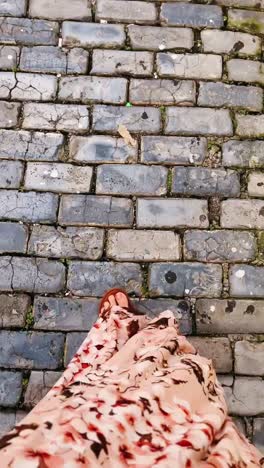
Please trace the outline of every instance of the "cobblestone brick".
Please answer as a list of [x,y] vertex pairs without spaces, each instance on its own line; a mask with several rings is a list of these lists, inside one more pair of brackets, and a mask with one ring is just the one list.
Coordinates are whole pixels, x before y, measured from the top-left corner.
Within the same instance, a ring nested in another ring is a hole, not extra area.
[[67,366],[75,354],[78,350],[85,338],[86,338],[87,334],[85,333],[78,332],[78,333],[74,332],[72,333],[68,333],[66,337],[65,353],[64,360],[64,365]]
[[221,79],[222,75],[222,59],[220,55],[200,54],[190,54],[168,53],[159,53],[157,56],[157,64],[158,74],[162,77],[172,77],[198,79]]
[[196,337],[189,338],[191,343],[197,350],[200,355],[205,357],[212,361],[215,368],[216,372],[228,373],[228,372],[232,371],[232,355],[230,343],[228,338],[224,338],[220,337],[218,338]]
[[87,103],[94,102],[121,104],[125,103],[126,99],[127,84],[127,80],[123,78],[90,77],[85,76],[86,77],[66,77],[61,79],[58,97],[59,100],[63,101]]
[[185,232],[184,239],[184,256],[186,260],[192,260],[210,262],[228,262],[247,261],[254,260],[256,253],[256,243],[254,235],[245,231],[229,231],[225,230],[213,231],[200,231],[194,230]]
[[233,134],[232,121],[228,110],[224,109],[196,108],[183,108],[172,107],[167,109],[165,133],[169,134],[196,135],[205,135],[228,136]]
[[31,190],[49,191],[69,193],[90,192],[91,180],[93,171],[91,167],[75,166],[70,164],[48,163],[28,162],[25,177],[25,188]]
[[69,150],[71,159],[80,162],[86,162],[90,164],[107,163],[137,163],[137,157],[138,145],[133,146],[127,145],[123,138],[117,138],[109,136],[96,135],[86,137],[76,136],[71,137]]
[[83,49],[78,48],[72,49],[68,52],[65,51],[60,48],[47,46],[38,46],[33,48],[27,47],[23,47],[22,49],[20,61],[20,69],[24,71],[45,72],[58,74],[63,73],[86,73],[88,64],[88,52]]
[[225,300],[211,299],[199,299],[196,304],[196,321],[197,333],[202,334],[238,333],[263,333],[264,321],[263,310],[264,302],[260,300],[239,300],[229,299]]
[[235,7],[247,7],[252,8],[256,7],[259,8],[263,8],[264,5],[263,0],[220,0],[216,0],[216,3],[220,5]]
[[0,405],[3,407],[13,407],[17,405],[19,401],[22,391],[22,373],[5,371],[0,371]]
[[72,0],[69,4],[63,0],[30,0],[29,15],[33,17],[47,18],[53,20],[62,20],[66,19],[79,20],[91,20],[91,13],[90,2],[86,0]]
[[159,132],[161,127],[161,123],[160,110],[153,107],[119,107],[115,106],[95,105],[93,113],[93,130],[101,132],[113,133],[117,133],[119,125],[123,125],[131,132],[154,134]]
[[[18,223],[4,222],[0,222],[0,253],[13,252],[21,253],[25,253],[26,251],[28,235],[28,231],[27,227],[23,225]],[[0,171],[1,169],[1,163],[0,165]]]
[[262,63],[257,61],[249,60],[236,59],[232,59],[227,62],[228,79],[233,81],[246,82],[251,83],[255,82],[260,84],[264,84],[264,67]]
[[26,222],[34,222],[51,223],[56,221],[56,214],[58,203],[58,196],[50,193],[20,192],[16,190],[11,191],[9,190],[2,190],[0,193],[0,218],[8,220],[20,220]]
[[97,172],[96,193],[101,194],[144,195],[164,195],[167,191],[167,169],[163,167],[138,165],[117,165],[119,164],[111,165],[107,164],[98,167]]
[[141,160],[143,163],[156,164],[176,165],[202,164],[206,156],[207,142],[205,138],[193,137],[175,137],[153,136],[143,136],[141,140]]
[[146,26],[138,26],[133,24],[128,26],[128,33],[130,40],[132,48],[144,50],[168,50],[177,48],[178,49],[184,49],[188,50],[192,48],[194,43],[193,34],[193,30],[186,28],[173,28]]
[[55,99],[57,84],[57,78],[46,75],[29,74],[23,73],[0,72],[0,98],[7,99],[14,99],[27,101],[28,100],[33,100],[46,101]]
[[228,9],[228,26],[230,29],[234,28],[246,31],[253,33],[264,34],[264,12],[253,11],[234,9]]
[[152,75],[153,67],[153,54],[150,52],[137,51],[103,50],[98,49],[93,51],[93,65],[91,70],[91,74],[114,75],[129,75],[143,77]]
[[250,342],[245,340],[243,341],[239,341],[235,343],[235,374],[243,374],[259,376],[263,376],[264,374],[263,364],[264,354],[264,342]]
[[254,172],[249,174],[248,185],[248,194],[251,196],[260,197],[264,197],[264,177],[263,173],[259,172]]
[[7,432],[8,432],[22,419],[26,416],[26,412],[19,410],[15,412],[9,411],[0,411],[0,437],[4,436]]
[[18,332],[14,331],[0,331],[0,365],[5,368],[14,367],[20,369],[29,369],[33,368],[38,369],[55,369],[61,366],[62,361],[64,338],[63,334],[57,333],[26,332],[22,331]]
[[105,47],[109,48],[122,46],[125,42],[125,37],[124,26],[111,24],[85,23],[67,21],[63,23],[62,30],[62,35],[63,45],[71,47],[81,46],[86,48],[99,47]]
[[0,261],[1,282],[0,289],[2,291],[21,291],[37,293],[53,293],[61,291],[63,289],[65,280],[65,267],[60,261],[52,261],[40,258],[34,258],[1,256]]
[[259,37],[250,35],[246,33],[227,31],[211,30],[203,30],[201,33],[201,38],[204,52],[211,52],[219,54],[227,54],[250,55],[259,55],[261,52],[261,42]]
[[98,309],[99,303],[98,299],[93,298],[79,299],[46,297],[36,296],[34,302],[34,306],[33,310],[34,316],[34,329],[57,331],[77,331],[89,330],[98,317]]
[[248,86],[238,86],[221,83],[202,83],[201,81],[199,89],[198,105],[212,107],[225,107],[247,109],[253,111],[261,111],[263,106],[263,91],[261,88]]
[[258,267],[250,265],[243,264],[241,265],[235,265],[231,267],[230,272],[230,294],[235,297],[253,297],[264,298],[264,267]]
[[196,263],[159,263],[150,266],[149,289],[151,297],[164,296],[173,296],[180,297],[184,296],[203,297],[215,297],[220,296],[222,289],[222,269],[220,265],[207,265]]
[[193,105],[196,100],[196,89],[195,82],[191,81],[161,80],[145,80],[135,79],[130,81],[130,89],[129,91],[130,101],[135,104],[143,104],[160,105],[164,104],[187,105]]
[[1,45],[0,48],[0,66],[1,70],[12,70],[16,68],[18,64],[19,58],[19,48],[14,46],[5,46]]
[[30,296],[23,294],[14,296],[9,294],[0,294],[0,327],[3,328],[24,327],[26,319],[26,315],[31,303]]
[[30,408],[34,407],[48,392],[55,384],[59,378],[61,374],[60,372],[52,371],[47,371],[43,372],[39,371],[32,371],[29,380],[27,388],[25,393],[24,402],[25,407]]
[[11,128],[16,126],[18,122],[18,118],[20,110],[21,105],[17,103],[12,103],[8,102],[0,101],[0,127],[3,128]]
[[237,123],[236,134],[243,137],[259,137],[264,136],[264,114],[258,115],[242,115],[236,114],[236,121]]
[[6,16],[10,16],[19,17],[24,16],[24,15],[26,11],[26,0],[18,0],[14,1],[6,0],[2,0],[0,6],[0,15]]
[[96,228],[73,227],[69,227],[65,229],[59,228],[61,227],[56,228],[52,226],[33,226],[28,248],[28,252],[35,255],[47,257],[61,257],[70,258],[75,257],[84,258],[92,260],[98,260],[102,255],[103,251],[104,231]]
[[263,201],[259,200],[231,200],[222,201],[221,212],[221,226],[225,228],[241,228],[260,229],[264,229],[264,205]]
[[163,24],[177,26],[189,26],[195,28],[201,28],[205,27],[210,28],[219,28],[223,26],[223,17],[221,8],[217,6],[211,5],[198,5],[179,2],[175,3],[163,3],[161,7],[161,21]]
[[50,104],[26,103],[24,107],[24,117],[22,127],[28,129],[35,129],[64,131],[69,132],[69,131],[76,132],[86,132],[89,128],[89,114],[86,106],[78,105]]
[[167,261],[180,260],[181,251],[180,253],[181,248],[179,236],[171,231],[150,231],[128,230],[113,230],[108,233],[107,254],[108,257],[114,260],[121,261]]
[[157,18],[157,14],[155,4],[148,2],[143,1],[119,0],[97,0],[96,9],[96,20],[105,20],[110,21],[127,23],[131,23],[131,22],[140,24],[141,23],[155,23]]
[[0,161],[0,188],[19,188],[23,175],[23,163],[22,163],[18,161],[10,161],[2,160],[4,161]]
[[25,18],[9,18],[0,18],[1,25],[0,38],[0,43],[13,44],[38,45],[56,45],[58,40],[59,27],[58,23],[44,20],[33,20]]
[[263,393],[264,391],[264,382],[261,378],[249,377],[237,377],[235,380],[233,390],[230,388],[226,395],[228,401],[229,411],[233,414],[244,416],[252,416],[257,415],[263,413],[264,409]]
[[92,226],[119,227],[130,227],[133,222],[133,209],[132,200],[107,196],[81,195],[65,195],[61,197],[61,201],[59,215],[59,222],[63,225],[88,225]]
[[68,281],[67,286],[72,293],[79,296],[99,296],[103,295],[105,291],[114,287],[118,287],[125,288],[128,293],[133,292],[140,296],[142,283],[142,274],[139,266],[131,263],[125,263],[121,264],[110,262],[90,262],[72,261],[69,266]]
[[223,165],[231,167],[233,166],[244,167],[264,167],[264,142],[260,140],[248,141],[231,140],[224,143],[222,147]]
[[208,212],[206,200],[182,199],[139,199],[137,202],[137,226],[141,228],[151,227],[152,228],[175,228],[192,227],[207,228],[209,224],[208,219]]
[[264,453],[264,436],[263,438],[264,430],[264,418],[255,418],[253,424],[253,444],[262,452],[260,453]]
[[172,193],[177,194],[200,196],[237,197],[240,193],[240,186],[239,177],[236,171],[220,169],[216,169],[189,167],[178,167],[173,169],[172,176]]

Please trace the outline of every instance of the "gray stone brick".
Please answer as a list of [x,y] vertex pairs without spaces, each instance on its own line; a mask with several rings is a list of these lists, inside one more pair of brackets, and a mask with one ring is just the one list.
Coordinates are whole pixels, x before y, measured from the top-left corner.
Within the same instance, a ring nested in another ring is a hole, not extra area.
[[177,137],[155,136],[143,136],[141,140],[141,160],[143,163],[156,164],[177,165],[202,164],[205,158],[207,149],[207,142],[205,138],[193,137]]
[[195,28],[201,28],[205,27],[210,28],[219,28],[223,26],[223,16],[221,8],[217,6],[211,5],[198,5],[179,2],[175,3],[163,3],[161,7],[161,21],[163,24],[175,26],[189,26]]
[[140,228],[152,227],[150,228],[181,228],[192,227],[207,228],[209,224],[207,202],[206,200],[182,199],[139,199],[137,202],[137,226]]
[[29,15],[33,17],[46,18],[53,20],[63,20],[67,19],[78,20],[91,20],[91,11],[90,2],[86,0],[73,0],[69,3],[64,0],[30,0]]
[[133,0],[134,1],[128,0],[97,0],[96,9],[96,20],[104,20],[116,22],[131,23],[151,23],[155,23],[157,18],[157,14],[155,4],[149,2]]
[[74,48],[67,52],[67,68],[66,73],[69,74],[73,73],[74,74],[78,73],[79,74],[85,74],[88,72],[89,54],[87,51],[81,48]]
[[133,223],[133,209],[132,200],[107,196],[83,195],[65,195],[61,197],[61,201],[59,215],[59,223],[63,225],[84,225],[110,227],[130,227]]
[[225,109],[195,108],[183,108],[172,107],[167,109],[166,114],[166,120],[165,133],[169,134],[196,135],[205,135],[228,136],[233,134],[233,129],[232,122],[229,111]]
[[69,227],[65,229],[58,227],[57,229],[53,226],[33,226],[32,232],[30,238],[28,249],[29,254],[47,257],[59,257],[72,258],[77,257],[92,260],[97,260],[103,255],[104,231],[96,228],[74,227]]
[[220,265],[216,265],[193,263],[157,263],[150,267],[149,285],[150,297],[165,296],[172,296],[181,297],[185,296],[202,297],[216,297],[220,296],[222,289],[222,269]]
[[189,260],[202,261],[215,263],[216,262],[228,262],[247,261],[254,260],[256,253],[256,241],[254,235],[245,231],[229,231],[225,230],[213,231],[200,231],[195,230],[185,232],[184,237],[184,259]]
[[80,347],[87,335],[86,333],[77,332],[72,332],[74,333],[68,333],[66,337],[65,351],[64,364],[66,366],[67,366]]
[[89,192],[90,191],[92,175],[93,171],[91,167],[75,166],[76,165],[57,163],[49,163],[29,162],[27,165],[24,184],[26,189],[30,190],[49,191],[69,193]]
[[194,167],[178,167],[173,169],[172,174],[172,194],[178,194],[200,196],[238,197],[240,193],[240,184],[239,177],[236,171],[220,169],[211,169],[202,167],[198,168]]
[[98,299],[93,298],[79,299],[45,297],[37,296],[34,300],[34,306],[33,310],[34,316],[34,329],[57,331],[81,331],[85,330],[87,331],[91,328],[98,317],[98,311],[99,303]]
[[[23,225],[18,223],[4,222],[0,222],[0,253],[7,253],[5,252],[13,253],[11,252],[25,253],[26,251],[28,235],[28,231],[27,227]],[[0,166],[1,169],[1,163]]]
[[250,342],[245,340],[243,341],[239,341],[235,343],[235,374],[243,374],[260,376],[264,376],[263,362],[264,356],[264,342]]
[[231,372],[233,366],[232,359],[232,355],[230,343],[228,338],[220,337],[216,338],[198,337],[190,337],[189,340],[191,343],[197,350],[200,355],[205,357],[210,360],[212,360],[216,372],[227,373]]
[[56,215],[58,203],[58,196],[50,193],[20,192],[16,190],[2,190],[0,193],[0,218],[7,220],[18,220],[26,222],[34,222],[51,223],[56,221]]
[[263,413],[264,409],[263,393],[264,391],[264,382],[261,378],[251,377],[236,377],[234,384],[233,389],[228,389],[229,391],[226,395],[228,403],[229,411],[232,414],[243,416],[252,416],[257,415]]
[[252,8],[256,7],[259,8],[263,8],[264,6],[263,0],[216,0],[216,3],[220,5],[235,7],[243,7],[248,8],[246,7]]
[[0,269],[2,281],[0,287],[0,291],[22,291],[36,293],[52,293],[59,292],[64,288],[65,278],[65,267],[61,262],[48,260],[40,258],[13,257],[3,256],[0,259]]
[[91,71],[91,74],[114,75],[129,75],[143,77],[151,76],[153,69],[153,53],[149,52],[137,51],[103,50],[99,49],[93,51],[93,63]]
[[0,371],[0,405],[3,407],[13,407],[17,405],[20,399],[22,391],[22,373],[5,371]]
[[24,71],[43,72],[59,74],[74,73],[86,73],[88,64],[88,52],[80,48],[72,49],[68,52],[57,47],[43,46],[38,46],[36,47],[23,47],[22,49],[20,61],[20,69]]
[[179,260],[181,255],[181,245],[179,236],[171,231],[150,231],[128,230],[112,230],[108,232],[107,257],[119,261],[142,261],[146,262],[151,261],[170,261]]
[[68,279],[67,285],[69,289],[74,295],[83,296],[102,296],[106,290],[116,287],[125,288],[128,293],[134,293],[137,295],[141,295],[142,279],[142,274],[139,265],[128,263],[100,262],[91,262],[71,261],[69,266]]
[[65,77],[60,80],[60,85],[58,99],[62,101],[77,102],[85,103],[96,102],[122,104],[126,102],[127,80],[123,78],[90,77],[87,76],[83,77]]
[[86,137],[76,136],[71,137],[69,151],[70,155],[70,159],[80,162],[85,162],[90,164],[107,163],[137,163],[138,144],[134,147],[126,144],[125,140],[122,138],[117,138],[109,136],[96,135]]
[[264,136],[264,114],[258,115],[242,115],[236,114],[236,121],[237,125],[236,130],[236,134],[243,137],[259,137]]
[[263,455],[264,451],[264,418],[255,418],[253,422],[253,442],[256,447],[260,450]]
[[250,196],[263,198],[264,196],[264,174],[260,172],[254,172],[249,174],[248,183],[248,193]]
[[132,48],[140,50],[147,50],[160,51],[158,50],[183,49],[188,50],[192,48],[194,43],[193,32],[191,29],[185,28],[177,28],[145,26],[138,26],[133,24],[128,26],[128,33],[130,40]]
[[228,26],[231,30],[232,28],[247,31],[251,33],[264,34],[264,12],[235,9],[228,9]]
[[96,131],[110,133],[117,133],[119,125],[124,125],[130,132],[143,133],[147,133],[151,134],[160,132],[161,126],[161,120],[160,111],[158,108],[150,107],[121,107],[115,106],[95,105],[93,113],[93,130]]
[[264,229],[264,202],[260,200],[245,200],[247,199],[239,200],[234,200],[230,199],[222,202],[221,209],[221,227],[226,228],[239,228],[260,229]]
[[21,73],[0,72],[0,98],[6,99],[29,100],[47,101],[55,99],[57,84],[57,78],[46,75],[42,75]]
[[3,128],[10,128],[15,127],[18,123],[18,118],[21,106],[20,104],[16,103],[12,103],[8,102],[0,101],[0,127]]
[[0,159],[14,159],[44,161],[57,161],[63,155],[63,150],[64,136],[60,134],[52,133],[30,132],[22,130],[21,131],[11,130],[0,130],[0,144],[1,150],[0,155]]
[[52,371],[47,371],[43,372],[39,371],[31,371],[30,377],[28,385],[25,393],[24,402],[24,406],[27,408],[31,408],[35,406],[48,392],[55,384],[59,378],[61,374],[60,372]]
[[199,299],[196,304],[196,321],[197,333],[202,334],[240,333],[262,333],[264,328],[264,319],[263,310],[264,302],[260,300],[242,300],[226,299],[228,300]]
[[201,81],[199,89],[198,105],[212,107],[223,107],[247,109],[253,111],[257,111],[261,112],[263,105],[263,91],[261,88],[250,86],[240,86],[230,85],[223,83],[202,83]]
[[78,105],[50,104],[26,103],[24,107],[24,117],[22,127],[26,129],[34,129],[53,130],[70,132],[86,132],[89,128],[89,113],[86,106]]
[[206,54],[191,54],[169,53],[159,53],[157,56],[157,64],[158,74],[162,77],[167,77],[199,79],[221,79],[222,75],[222,57],[218,55]]
[[1,161],[0,162],[0,188],[19,188],[20,185],[22,180],[23,174],[23,167],[24,169],[23,163],[22,163],[18,161],[11,161],[3,160]]
[[234,166],[241,167],[264,167],[264,142],[260,140],[250,141],[229,140],[223,144],[222,149],[223,161],[223,165],[230,167]]
[[0,69],[3,70],[12,70],[16,68],[18,64],[19,58],[19,48],[14,46],[5,46],[1,45],[0,48]]
[[163,167],[157,166],[131,165],[118,165],[120,164],[111,165],[107,164],[98,167],[97,172],[96,193],[100,194],[131,195],[164,195],[167,191],[167,169]]
[[150,80],[132,79],[130,83],[129,96],[131,102],[135,104],[149,105],[147,104],[156,105],[168,104],[183,105],[193,105],[196,101],[196,87],[195,82],[191,81],[161,80]]
[[16,331],[0,331],[0,366],[6,368],[12,367],[28,369],[34,368],[37,369],[55,369],[61,366],[63,354],[64,335],[60,333],[48,333]]
[[255,82],[264,85],[264,66],[262,62],[252,60],[232,59],[227,62],[228,79],[233,81],[246,82],[251,83]]
[[229,31],[209,30],[203,30],[201,33],[201,38],[204,52],[213,52],[219,54],[227,54],[250,55],[257,55],[261,53],[261,40],[257,36],[253,36],[249,34],[245,33]]
[[0,36],[0,43],[13,44],[38,45],[56,45],[58,41],[59,26],[57,22],[53,22],[44,20],[35,20],[24,18],[9,18],[0,18],[1,27]]
[[20,295],[0,294],[0,327],[3,328],[24,327],[26,319],[27,312],[30,306],[31,302],[30,296],[24,295],[25,294]]
[[1,0],[0,5],[0,15],[5,16],[10,16],[19,17],[24,16],[24,15],[26,11],[26,0],[17,0],[13,1],[7,0]]
[[4,436],[4,435],[12,429],[22,419],[26,416],[26,412],[18,410],[18,411],[14,412],[10,411],[0,411],[0,437]]
[[235,265],[230,268],[230,280],[229,278],[230,286],[230,294],[235,297],[251,297],[264,298],[264,267],[260,267],[249,265],[243,264],[241,265]]
[[81,23],[68,21],[64,21],[62,28],[62,38],[64,46],[71,47],[81,46],[86,48],[101,47],[107,47],[107,48],[123,46],[125,42],[125,35],[124,26],[112,24],[86,23]]

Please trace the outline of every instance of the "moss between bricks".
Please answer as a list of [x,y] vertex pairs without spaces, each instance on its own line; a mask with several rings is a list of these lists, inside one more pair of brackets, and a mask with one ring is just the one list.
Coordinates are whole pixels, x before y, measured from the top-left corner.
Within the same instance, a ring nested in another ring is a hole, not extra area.
[[34,323],[33,306],[30,306],[27,312],[26,316],[25,325],[25,329],[27,329],[27,330],[33,327]]
[[253,32],[254,33],[259,34],[263,33],[263,26],[255,19],[257,18],[249,18],[244,20],[238,21],[240,20],[234,20],[230,19],[228,23],[228,26],[234,28],[238,30],[243,30],[243,29],[249,32]]

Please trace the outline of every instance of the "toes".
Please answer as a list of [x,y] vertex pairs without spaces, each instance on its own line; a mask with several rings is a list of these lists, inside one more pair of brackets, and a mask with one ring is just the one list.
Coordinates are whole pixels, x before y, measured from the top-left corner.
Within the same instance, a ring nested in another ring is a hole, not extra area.
[[110,307],[112,307],[116,305],[117,305],[115,298],[115,297],[114,295],[110,295],[108,298],[110,305]]
[[120,292],[116,294],[116,299],[117,303],[120,307],[127,308],[128,308],[128,301],[127,297],[124,293]]

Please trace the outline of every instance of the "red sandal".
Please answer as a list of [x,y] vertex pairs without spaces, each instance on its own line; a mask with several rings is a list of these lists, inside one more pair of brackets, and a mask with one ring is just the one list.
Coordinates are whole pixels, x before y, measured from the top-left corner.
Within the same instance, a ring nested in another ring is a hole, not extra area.
[[[99,304],[99,316],[104,316],[111,308],[110,302],[108,300],[109,296],[114,296],[115,299],[118,293],[122,293],[126,297],[128,305],[126,307],[122,306],[119,307],[121,307],[129,311],[129,312],[138,313],[135,309],[127,293],[123,290],[119,288],[112,288],[104,294]],[[103,307],[106,302],[110,303],[109,304],[109,309],[104,309]],[[119,305],[117,300],[116,299],[116,303],[117,307]]]

